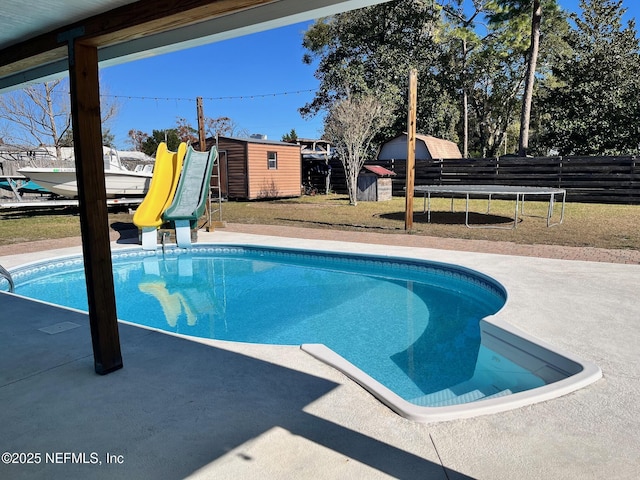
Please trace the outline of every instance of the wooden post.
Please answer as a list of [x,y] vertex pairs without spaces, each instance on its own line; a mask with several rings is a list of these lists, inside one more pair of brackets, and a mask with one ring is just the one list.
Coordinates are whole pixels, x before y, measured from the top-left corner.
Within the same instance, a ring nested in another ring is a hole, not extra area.
[[205,128],[204,123],[203,105],[203,101],[202,97],[197,97],[196,101],[197,109],[197,116],[199,139],[200,147],[200,151],[203,152],[207,151],[206,144]]
[[104,169],[101,126],[97,47],[84,45],[70,37],[69,42],[69,64],[71,107],[76,173],[78,187],[81,230],[91,332],[94,357],[94,369],[99,374],[107,374],[122,367],[122,361],[118,329],[112,268]]
[[[200,152],[206,152],[207,150],[204,120],[203,105],[203,101],[202,97],[196,97],[198,132],[199,136]],[[209,190],[206,204],[205,205],[205,214],[207,221],[206,232],[210,231],[212,223],[211,218],[211,178],[209,181]]]
[[406,163],[405,216],[405,230],[411,230],[413,226],[413,208],[414,192],[415,170],[415,155],[416,133],[417,103],[417,72],[415,69],[410,72],[409,81],[408,108],[407,135],[407,159]]

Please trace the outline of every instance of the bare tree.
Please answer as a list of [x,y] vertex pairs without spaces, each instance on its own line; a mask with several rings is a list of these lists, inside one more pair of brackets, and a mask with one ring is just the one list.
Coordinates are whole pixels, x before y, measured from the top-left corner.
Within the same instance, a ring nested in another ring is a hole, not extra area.
[[[62,159],[61,148],[68,143],[70,137],[71,125],[70,102],[68,88],[65,80],[59,79],[52,81],[29,86],[21,90],[8,93],[0,96],[0,120],[4,120],[8,132],[5,136],[5,140],[15,144],[38,146],[50,145],[55,147],[58,160]],[[102,122],[105,123],[117,114],[117,104],[113,101],[104,101],[101,107]]]
[[132,129],[128,133],[128,142],[131,146],[134,151],[141,152],[144,141],[150,136],[140,130]]
[[189,144],[195,143],[199,140],[197,134],[198,133],[197,129],[191,126],[186,118],[182,117],[177,117],[176,127],[177,133],[180,141]]
[[11,142],[17,144],[41,146],[46,145],[53,145],[56,149],[57,158],[61,159],[62,140],[71,127],[71,119],[68,98],[62,99],[56,90],[63,80],[56,80],[41,84],[29,86],[22,90],[6,94],[0,97],[0,117],[9,124]]
[[217,135],[222,136],[248,136],[247,131],[239,128],[236,122],[232,119],[223,115],[222,117],[212,118],[207,117],[205,120],[206,135],[213,137]]
[[[225,116],[215,118],[205,117],[205,133],[207,137],[228,136],[248,137],[249,135],[245,129],[240,129],[234,120]],[[198,141],[197,133],[197,129],[192,126],[186,118],[178,116],[176,124],[176,131],[181,141],[190,143],[194,143]]]
[[367,157],[371,152],[371,145],[374,137],[381,129],[389,124],[390,120],[389,112],[377,96],[370,94],[355,96],[349,94],[343,99],[338,101],[332,105],[325,120],[324,136],[334,144],[345,171],[350,204],[357,205],[357,181],[358,175]]

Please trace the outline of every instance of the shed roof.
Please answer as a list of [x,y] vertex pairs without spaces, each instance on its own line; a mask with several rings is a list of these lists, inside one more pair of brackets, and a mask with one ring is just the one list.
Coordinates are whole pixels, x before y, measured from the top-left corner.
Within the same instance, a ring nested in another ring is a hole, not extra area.
[[364,169],[365,169],[379,176],[391,176],[396,175],[396,173],[381,166],[375,165],[364,165]]
[[457,144],[451,141],[431,136],[430,135],[416,134],[416,141],[423,141],[431,154],[432,158],[461,158],[462,156]]
[[[219,139],[231,140],[232,141],[247,143],[263,144],[272,145],[276,145],[285,147],[300,148],[299,144],[274,140],[264,139],[249,137],[235,137],[219,136]],[[206,139],[209,140],[216,140],[212,139]]]
[[[416,134],[416,156],[422,158],[463,158],[458,146],[454,142],[423,134]],[[407,134],[403,133],[384,143],[380,148],[378,155],[378,159],[383,160],[398,159],[406,159],[407,150],[406,146],[407,142]]]

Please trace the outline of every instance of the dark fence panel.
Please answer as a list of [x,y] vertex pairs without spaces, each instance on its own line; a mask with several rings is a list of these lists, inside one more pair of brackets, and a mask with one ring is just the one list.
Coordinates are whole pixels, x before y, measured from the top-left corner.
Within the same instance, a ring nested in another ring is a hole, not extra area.
[[[447,185],[458,184],[489,185],[487,184],[551,187],[563,188],[567,190],[567,200],[576,202],[640,204],[640,159],[630,156],[608,157],[591,157],[579,156],[563,157],[558,156],[527,158],[516,157],[461,159],[444,159],[416,160],[415,185]],[[366,162],[369,164],[382,166],[396,173],[393,179],[393,194],[399,196],[404,195],[406,164],[404,160]],[[341,161],[332,160],[331,189],[338,193],[346,193],[346,181]],[[316,185],[319,189],[324,189],[324,183]]]
[[[495,158],[483,158],[481,159],[451,159],[441,159],[442,167],[441,184],[445,185],[450,184],[458,184],[463,185],[470,184],[479,185],[496,184],[498,173],[498,165]],[[416,175],[416,184],[418,184],[418,178]],[[423,179],[419,179],[421,184]]]
[[332,159],[329,163],[331,168],[330,187],[332,191],[342,194],[347,193],[346,180],[346,175],[342,163],[338,160]]
[[498,179],[500,184],[509,185],[560,187],[560,180],[562,164],[562,157],[556,157],[526,158],[508,157],[496,159],[498,167]]
[[640,203],[640,180],[638,162],[634,157],[565,157],[562,162],[561,179],[560,186],[568,190],[568,198],[586,202],[611,203]]

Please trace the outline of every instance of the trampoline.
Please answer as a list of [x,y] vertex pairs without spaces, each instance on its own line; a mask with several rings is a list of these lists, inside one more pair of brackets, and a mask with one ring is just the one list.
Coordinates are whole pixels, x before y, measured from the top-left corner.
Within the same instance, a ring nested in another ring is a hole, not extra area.
[[[414,192],[423,194],[424,198],[423,214],[427,214],[427,221],[431,223],[431,194],[451,195],[451,209],[453,213],[453,200],[455,196],[461,196],[466,198],[465,207],[465,225],[469,228],[487,228],[510,229],[517,228],[519,209],[520,215],[525,216],[524,210],[525,196],[539,196],[548,197],[548,206],[546,218],[547,227],[558,225],[563,222],[565,208],[566,190],[559,188],[524,186],[490,185],[423,185],[414,187]],[[513,224],[509,227],[485,225],[469,225],[469,200],[471,195],[475,196],[486,197],[488,201],[487,214],[490,214],[491,200],[494,195],[498,195],[502,197],[512,197],[515,201],[514,217]],[[561,196],[561,208],[560,217],[557,222],[551,223],[557,196]]]

